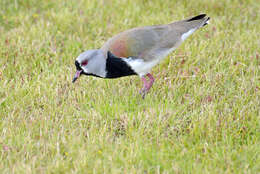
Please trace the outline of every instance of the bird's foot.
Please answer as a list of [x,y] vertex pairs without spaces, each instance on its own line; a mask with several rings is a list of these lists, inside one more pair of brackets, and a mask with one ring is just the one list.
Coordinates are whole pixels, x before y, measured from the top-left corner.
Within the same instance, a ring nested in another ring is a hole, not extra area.
[[142,88],[139,92],[139,93],[142,97],[144,99],[149,90],[150,89],[144,88]]

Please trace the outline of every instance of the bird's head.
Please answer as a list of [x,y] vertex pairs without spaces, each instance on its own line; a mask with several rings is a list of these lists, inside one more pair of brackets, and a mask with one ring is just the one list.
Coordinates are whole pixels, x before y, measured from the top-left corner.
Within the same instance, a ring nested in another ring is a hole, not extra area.
[[106,72],[105,69],[105,65],[106,59],[102,51],[100,50],[87,50],[79,55],[76,59],[75,62],[76,69],[76,73],[72,81],[74,83],[82,74],[87,75],[92,75],[100,77],[105,77]]

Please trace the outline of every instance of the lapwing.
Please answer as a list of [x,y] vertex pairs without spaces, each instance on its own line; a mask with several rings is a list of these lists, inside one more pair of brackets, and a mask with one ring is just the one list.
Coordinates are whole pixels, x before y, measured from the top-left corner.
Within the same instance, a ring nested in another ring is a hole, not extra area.
[[208,24],[210,18],[205,13],[197,16],[183,20],[167,24],[133,28],[120,33],[111,38],[99,49],[88,50],[80,54],[75,61],[76,70],[77,70],[72,82],[74,83],[82,74],[104,78],[116,78],[133,75],[137,75],[143,80],[143,87],[140,92],[143,99],[152,86],[155,80],[151,73],[151,69],[173,51],[189,36],[198,29]]

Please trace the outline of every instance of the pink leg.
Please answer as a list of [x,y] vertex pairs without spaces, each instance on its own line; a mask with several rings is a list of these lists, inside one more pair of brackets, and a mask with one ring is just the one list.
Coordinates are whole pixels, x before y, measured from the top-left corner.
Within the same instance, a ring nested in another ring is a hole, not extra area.
[[148,94],[148,92],[152,86],[155,80],[153,76],[151,75],[153,74],[148,73],[146,76],[148,76],[148,77],[150,81],[148,83],[144,75],[142,78],[141,76],[141,78],[144,84],[144,86],[140,92],[142,94],[142,98],[144,98],[146,94],[147,92]]
[[148,84],[146,79],[144,75],[143,77],[141,77],[142,80],[144,85],[143,89],[146,89],[149,84]]
[[153,76],[151,75],[153,74],[148,73],[147,76],[149,77],[150,81],[148,87],[147,91],[148,90],[152,87],[152,86],[155,80]]

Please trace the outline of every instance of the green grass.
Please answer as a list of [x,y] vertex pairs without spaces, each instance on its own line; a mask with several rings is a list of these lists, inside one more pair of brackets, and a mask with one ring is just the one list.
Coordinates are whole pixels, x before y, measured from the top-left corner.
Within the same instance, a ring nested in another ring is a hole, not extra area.
[[[196,0],[119,0],[81,0],[77,1],[51,0],[0,0],[0,159],[0,173],[149,173],[260,173],[260,21],[260,3],[256,0],[239,1],[223,0],[210,1]],[[142,85],[140,78],[135,76],[111,80],[105,80],[93,77],[82,77],[74,84],[70,83],[75,72],[74,59],[84,50],[98,48],[109,38],[120,31],[139,26],[167,23],[195,15],[206,12],[211,18],[211,24],[199,30],[186,40],[181,46],[158,66],[152,70],[157,80],[149,93],[143,101],[138,92]]]

